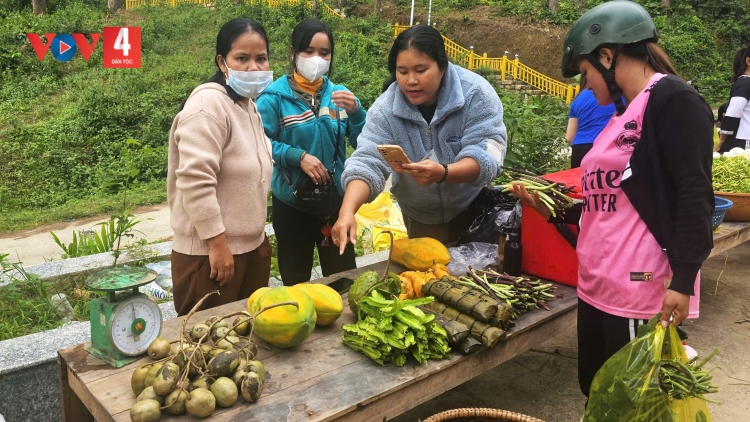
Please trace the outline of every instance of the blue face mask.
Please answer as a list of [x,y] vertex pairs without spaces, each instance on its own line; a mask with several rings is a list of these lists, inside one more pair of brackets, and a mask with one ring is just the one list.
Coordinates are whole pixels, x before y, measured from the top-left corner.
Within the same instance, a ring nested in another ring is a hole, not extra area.
[[252,99],[256,99],[273,81],[273,71],[236,71],[229,68],[225,60],[225,65],[228,71],[227,81],[227,85],[235,91],[240,96]]

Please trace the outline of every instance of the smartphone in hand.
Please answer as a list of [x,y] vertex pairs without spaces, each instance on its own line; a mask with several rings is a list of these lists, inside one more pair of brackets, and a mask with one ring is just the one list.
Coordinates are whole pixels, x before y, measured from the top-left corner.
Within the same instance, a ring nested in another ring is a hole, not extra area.
[[396,145],[379,145],[377,148],[381,155],[386,161],[389,165],[394,171],[398,171],[403,170],[402,164],[412,164],[408,157],[400,146]]

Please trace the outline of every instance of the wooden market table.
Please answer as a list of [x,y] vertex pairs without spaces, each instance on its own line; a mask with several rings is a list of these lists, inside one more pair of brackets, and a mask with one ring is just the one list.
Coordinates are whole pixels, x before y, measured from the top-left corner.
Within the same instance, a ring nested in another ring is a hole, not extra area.
[[719,226],[718,230],[714,235],[714,247],[711,252],[710,257],[720,254],[727,251],[732,248],[750,240],[750,222],[724,222]]
[[[263,361],[268,374],[262,398],[254,404],[247,403],[240,397],[236,405],[227,409],[218,408],[209,419],[217,421],[345,421],[360,422],[389,420],[513,358],[576,325],[577,299],[575,288],[557,284],[557,298],[549,303],[550,311],[538,310],[524,314],[517,319],[515,327],[507,332],[507,338],[496,346],[468,356],[457,353],[450,360],[432,361],[422,366],[412,359],[402,368],[391,365],[381,366],[343,344],[341,325],[354,322],[355,318],[345,303],[343,314],[333,326],[317,328],[304,343],[290,350],[259,348],[259,359]],[[129,410],[136,401],[130,386],[130,375],[138,365],[151,361],[148,357],[117,370],[87,353],[82,344],[58,351],[58,362],[63,420],[69,422],[100,421],[130,421]],[[383,262],[313,281],[337,286],[347,279],[352,280],[367,269],[382,272],[386,263]],[[190,320],[188,327],[213,316],[244,309],[245,300],[196,313]],[[177,341],[183,317],[164,322],[162,336]],[[188,415],[172,416],[164,411],[161,421],[196,421],[200,419]]]
[[[538,310],[524,314],[517,319],[515,328],[508,331],[506,340],[495,347],[467,356],[455,353],[453,359],[420,365],[411,360],[402,369],[392,365],[380,366],[363,355],[348,348],[341,341],[341,325],[355,321],[346,304],[343,316],[331,327],[316,327],[313,334],[301,345],[290,350],[260,348],[258,357],[263,361],[269,374],[262,397],[256,404],[248,404],[240,398],[235,406],[228,409],[217,409],[210,419],[220,421],[238,421],[255,420],[264,422],[285,421],[381,421],[388,420],[465,382],[537,346],[561,332],[576,325],[577,297],[574,288],[557,284],[559,297],[550,303],[550,311]],[[146,358],[117,370],[85,352],[86,343],[58,351],[58,364],[63,420],[68,422],[99,421],[129,421],[129,410],[135,401],[130,385],[130,376],[137,366],[151,360]],[[724,223],[715,234],[712,257],[750,240],[750,223]],[[386,263],[382,262],[313,281],[338,287],[367,270],[382,271]],[[194,324],[214,315],[221,315],[244,309],[245,300],[197,313],[188,325]],[[182,317],[164,322],[162,336],[172,340],[178,339]],[[164,413],[162,421],[198,419],[188,415],[173,417]]]

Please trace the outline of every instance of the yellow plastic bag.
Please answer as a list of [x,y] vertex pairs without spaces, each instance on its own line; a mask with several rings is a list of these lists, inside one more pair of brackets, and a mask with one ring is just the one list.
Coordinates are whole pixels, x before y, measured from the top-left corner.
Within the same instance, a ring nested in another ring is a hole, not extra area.
[[596,374],[592,383],[589,400],[583,421],[592,422],[711,422],[711,417],[705,401],[695,398],[684,400],[671,400],[659,385],[659,365],[662,359],[681,358],[684,363],[688,361],[685,351],[676,329],[672,325],[665,330],[661,325],[657,314],[647,325],[639,327],[639,337],[629,343],[609,359]]
[[714,149],[719,146],[720,138],[719,129],[715,129],[713,135]]
[[390,249],[390,237],[386,234],[380,235],[388,231],[392,232],[394,236],[393,239],[395,241],[401,239],[408,238],[407,232],[393,227],[379,226],[372,226],[371,234],[372,250],[374,252]]
[[684,422],[682,421],[708,422],[712,421],[706,402],[696,398],[692,398],[687,400],[672,400],[670,406],[674,416],[674,421]]
[[394,240],[408,237],[402,214],[398,208],[394,205],[389,192],[382,192],[375,200],[370,203],[363,205],[355,215],[355,220],[357,224],[357,237],[360,241],[365,253],[375,252],[388,249],[390,242],[390,235],[379,236],[385,231],[391,231],[394,235]]

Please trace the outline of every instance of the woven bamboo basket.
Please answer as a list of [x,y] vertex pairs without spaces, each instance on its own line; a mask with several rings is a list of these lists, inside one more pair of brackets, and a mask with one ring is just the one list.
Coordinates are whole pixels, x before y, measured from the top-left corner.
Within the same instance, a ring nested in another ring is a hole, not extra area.
[[543,422],[545,421],[525,415],[520,414],[503,410],[487,408],[459,408],[441,412],[426,419],[422,422],[443,422],[447,421],[456,422]]

